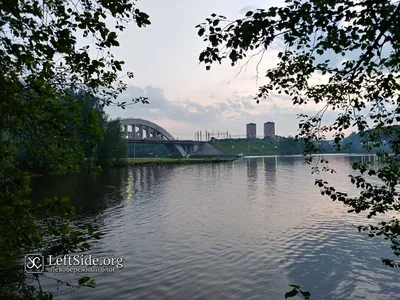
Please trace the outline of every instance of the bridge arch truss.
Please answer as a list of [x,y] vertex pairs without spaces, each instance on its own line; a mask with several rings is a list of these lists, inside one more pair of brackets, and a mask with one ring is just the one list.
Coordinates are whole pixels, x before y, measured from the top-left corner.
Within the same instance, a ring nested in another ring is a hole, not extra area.
[[[142,119],[132,118],[128,118],[126,119],[120,119],[120,123],[124,134],[124,138],[130,141],[139,140],[166,140],[171,141],[175,140],[172,135],[160,126],[150,121]],[[187,153],[180,144],[173,144],[174,148],[179,151],[182,157],[186,157]]]

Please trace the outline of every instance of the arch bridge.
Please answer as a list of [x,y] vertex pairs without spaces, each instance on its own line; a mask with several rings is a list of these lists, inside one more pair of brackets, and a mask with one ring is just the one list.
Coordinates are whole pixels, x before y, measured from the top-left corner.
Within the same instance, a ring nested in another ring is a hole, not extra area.
[[185,141],[175,140],[173,136],[162,127],[150,121],[142,119],[134,118],[129,118],[125,119],[119,119],[121,125],[125,140],[129,143],[163,144],[168,148],[173,148],[177,150],[182,157],[189,157],[197,151],[201,145],[207,142],[189,140]]

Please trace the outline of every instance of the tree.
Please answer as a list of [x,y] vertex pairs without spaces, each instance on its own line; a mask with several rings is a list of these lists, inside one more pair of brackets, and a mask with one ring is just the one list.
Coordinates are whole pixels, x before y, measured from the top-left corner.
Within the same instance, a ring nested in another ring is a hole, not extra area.
[[95,158],[98,164],[102,166],[109,166],[113,164],[118,164],[122,159],[127,157],[127,152],[128,150],[127,145],[121,136],[121,126],[119,120],[113,120],[108,122],[106,118],[105,122],[103,138],[98,144],[95,153]]
[[[90,158],[93,154],[93,150],[96,144],[102,137],[102,127],[104,112],[99,99],[89,95],[85,95],[82,91],[70,91],[68,98],[69,104],[65,106],[65,99],[59,99],[64,111],[60,114],[67,114],[69,118],[74,115],[76,120],[68,119],[63,120],[66,130],[74,139],[76,143],[75,147],[80,144],[84,145],[84,152],[78,162],[81,164],[83,158]],[[38,174],[52,174],[54,171],[54,166],[58,166],[57,156],[64,160],[63,153],[70,150],[74,145],[67,144],[73,141],[66,139],[62,140],[60,135],[48,136],[51,131],[51,127],[44,130],[37,130],[34,135],[27,128],[23,135],[23,141],[18,152],[17,161],[22,169]],[[46,142],[46,152],[39,152],[36,146],[40,143],[42,145]],[[79,128],[75,127],[79,124]]]
[[104,134],[103,130],[105,126],[106,119],[105,118],[105,112],[100,99],[91,95],[86,94],[82,91],[74,92],[76,91],[71,91],[72,96],[82,107],[82,117],[90,123],[97,123],[98,127],[102,131],[100,135],[98,132],[97,138],[93,139],[93,143],[92,143],[85,148],[84,153],[85,159],[89,159],[93,157],[93,152],[96,145],[100,141]]
[[303,144],[300,142],[296,142],[296,140],[292,137],[286,137],[288,138],[282,137],[278,145],[279,149],[279,154],[284,155],[288,155],[301,154],[303,150]]
[[[29,166],[46,166],[46,172],[57,175],[80,171],[85,163],[85,150],[91,147],[101,136],[98,114],[85,112],[85,108],[74,97],[71,91],[82,90],[84,94],[101,100],[101,105],[118,105],[122,107],[128,104],[115,102],[118,95],[127,87],[119,76],[123,63],[112,56],[112,49],[119,46],[117,32],[123,31],[129,22],[133,21],[140,27],[150,24],[148,15],[136,8],[135,1],[119,0],[81,0],[78,4],[74,1],[48,0],[40,2],[35,0],[10,0],[1,2],[0,19],[0,244],[0,299],[12,299],[51,298],[51,295],[27,279],[39,280],[40,276],[29,277],[25,272],[20,258],[33,251],[56,255],[87,249],[90,245],[85,240],[100,237],[89,225],[86,230],[72,230],[65,217],[74,216],[74,209],[68,206],[67,198],[45,199],[41,206],[32,206],[29,201]],[[21,151],[27,155],[28,166],[21,164],[17,157]],[[85,277],[77,284],[93,286],[89,278]],[[147,102],[146,98],[137,98],[132,103]],[[127,76],[132,79],[133,74],[128,71]],[[93,40],[93,45],[86,43]]]
[[[257,102],[263,101],[275,93],[282,93],[291,99],[294,105],[307,105],[312,102],[321,106],[321,110],[314,115],[300,114],[298,138],[304,139],[306,143],[305,153],[308,163],[319,149],[318,142],[325,140],[327,134],[333,133],[335,148],[340,151],[346,131],[356,131],[368,141],[361,146],[367,151],[389,144],[393,157],[384,148],[377,153],[382,162],[381,167],[376,170],[367,163],[358,162],[352,164],[353,169],[359,172],[358,176],[348,176],[359,192],[358,197],[352,197],[330,185],[322,179],[317,179],[315,183],[321,188],[321,193],[328,196],[334,201],[339,201],[347,205],[350,213],[366,212],[369,218],[392,211],[400,211],[400,196],[396,188],[400,179],[400,167],[396,156],[400,154],[400,142],[399,127],[395,126],[400,120],[400,50],[400,28],[398,24],[400,17],[400,2],[385,0],[380,1],[366,0],[343,1],[337,0],[326,1],[314,0],[304,1],[288,0],[283,7],[273,7],[247,12],[243,18],[230,22],[223,16],[213,14],[198,26],[198,33],[208,44],[207,48],[200,53],[199,59],[209,70],[214,62],[221,62],[226,58],[234,65],[247,57],[262,56],[278,39],[286,46],[278,53],[276,66],[267,70],[265,74],[267,83],[259,88],[255,98]],[[391,241],[393,250],[396,255],[400,255],[400,222],[396,217],[388,221],[382,221],[375,225],[361,226],[360,231],[368,230],[371,236],[380,235]],[[324,114],[328,111],[336,112],[336,121],[324,126]],[[321,76],[325,80],[317,84],[311,84],[310,79],[314,76]],[[369,181],[371,175],[381,179],[381,185],[374,184]],[[393,267],[398,266],[397,262],[384,259],[384,263]],[[326,165],[322,170],[334,172],[329,166],[327,161],[323,160]],[[321,169],[314,168],[314,172],[319,173]]]

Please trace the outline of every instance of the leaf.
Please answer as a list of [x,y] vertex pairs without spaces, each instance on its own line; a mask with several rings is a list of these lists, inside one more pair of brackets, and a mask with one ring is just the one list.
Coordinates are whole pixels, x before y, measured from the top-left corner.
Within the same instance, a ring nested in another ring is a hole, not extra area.
[[300,291],[304,298],[305,296],[306,300],[308,298],[311,296],[311,293],[307,291]]
[[298,285],[289,284],[289,286],[295,288],[293,289],[298,289],[302,288]]
[[296,289],[293,289],[293,290],[286,293],[285,294],[285,299],[289,298],[294,297],[299,293]]
[[253,11],[249,11],[244,15],[247,17],[249,17],[253,15]]
[[90,245],[86,242],[83,243],[79,246],[84,249],[90,249]]
[[81,285],[82,285],[89,281],[90,279],[90,277],[86,276],[83,277],[78,280],[78,284]]
[[117,36],[116,32],[110,32],[108,35],[107,39],[110,40],[114,40],[118,37]]
[[100,232],[97,232],[93,233],[93,238],[97,239],[101,239],[101,237],[102,233]]
[[95,288],[96,285],[94,280],[93,279],[89,281],[86,285],[88,287]]
[[60,201],[60,204],[63,205],[68,205],[70,200],[69,199],[68,197],[62,197]]
[[203,29],[202,27],[200,30],[199,28],[198,34],[200,37],[204,35],[205,31],[204,27]]
[[121,62],[117,61],[116,62],[115,60],[114,65],[118,71],[122,71],[122,69]]
[[94,230],[92,226],[90,225],[92,224],[88,224],[87,226],[88,234],[91,235],[93,234]]
[[64,224],[60,226],[60,232],[64,234],[66,234],[70,232],[70,229],[69,224]]

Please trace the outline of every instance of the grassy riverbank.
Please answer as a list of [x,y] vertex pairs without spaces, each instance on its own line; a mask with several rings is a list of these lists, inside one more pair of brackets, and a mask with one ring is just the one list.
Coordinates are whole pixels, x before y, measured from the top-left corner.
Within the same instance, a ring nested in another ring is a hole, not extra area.
[[212,163],[231,162],[235,160],[237,158],[135,158],[137,159],[131,158],[126,158],[125,161],[126,165],[135,165],[168,164],[180,164],[203,163]]

